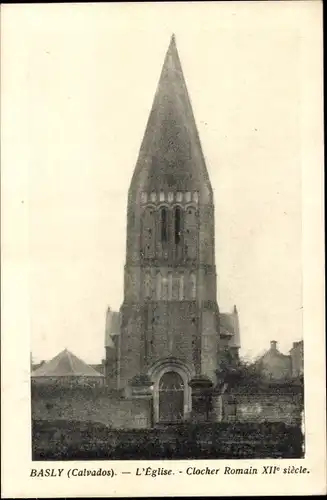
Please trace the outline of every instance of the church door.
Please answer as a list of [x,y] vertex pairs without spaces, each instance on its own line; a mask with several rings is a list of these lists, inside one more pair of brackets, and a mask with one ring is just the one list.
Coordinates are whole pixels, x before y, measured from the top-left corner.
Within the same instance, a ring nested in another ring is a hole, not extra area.
[[171,371],[165,373],[160,380],[159,385],[159,421],[164,423],[175,423],[183,420],[184,412],[184,384],[180,375],[177,372]]

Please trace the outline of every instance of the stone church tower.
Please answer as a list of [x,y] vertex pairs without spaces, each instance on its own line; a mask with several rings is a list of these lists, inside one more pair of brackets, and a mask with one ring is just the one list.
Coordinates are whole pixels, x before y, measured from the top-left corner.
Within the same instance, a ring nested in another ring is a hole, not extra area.
[[124,299],[120,312],[120,330],[117,358],[117,387],[129,395],[136,386],[140,392],[151,386],[154,403],[154,421],[183,420],[192,411],[192,391],[198,391],[215,383],[220,340],[219,312],[216,296],[216,276],[214,238],[214,207],[213,194],[175,42],[173,35],[167,52],[128,194],[126,262],[124,272]]

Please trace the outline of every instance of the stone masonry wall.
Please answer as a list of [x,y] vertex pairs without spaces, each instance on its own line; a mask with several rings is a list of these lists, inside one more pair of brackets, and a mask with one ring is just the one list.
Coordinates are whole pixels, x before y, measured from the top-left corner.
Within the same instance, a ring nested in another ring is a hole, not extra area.
[[152,404],[151,400],[145,399],[122,399],[113,396],[101,395],[94,398],[82,392],[74,393],[73,392],[69,395],[41,396],[33,396],[31,404],[33,420],[56,420],[60,419],[67,420],[92,421],[101,423],[116,428],[147,428],[151,426],[151,410]]
[[303,407],[302,402],[302,398],[300,394],[265,394],[260,393],[256,394],[242,394],[224,395],[221,401],[218,395],[213,397],[213,406],[216,411],[214,415],[220,414],[222,420],[226,421],[255,422],[269,421],[270,422],[283,422],[287,424],[297,424],[300,420]]
[[[127,429],[148,428],[152,426],[152,398],[121,398],[114,394],[107,394],[96,391],[86,392],[77,389],[69,391],[45,394],[32,394],[32,402],[31,407],[33,420],[45,420],[49,421],[61,419],[66,420],[90,421],[102,423],[113,428],[123,428]],[[267,394],[257,393],[255,394],[234,394],[214,395],[212,401],[211,421],[240,422],[282,422],[288,424],[298,424],[301,420],[301,413],[303,409],[303,403],[301,394]]]

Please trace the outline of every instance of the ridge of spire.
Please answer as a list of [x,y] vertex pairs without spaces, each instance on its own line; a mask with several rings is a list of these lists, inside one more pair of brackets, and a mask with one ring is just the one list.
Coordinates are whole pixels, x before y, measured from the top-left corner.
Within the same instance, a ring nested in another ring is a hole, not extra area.
[[211,192],[211,187],[189,96],[176,44],[176,36],[172,34],[165,57],[140,150],[132,181],[134,189],[150,189],[157,190],[159,186],[169,188],[191,190],[198,190],[206,186],[207,191]]

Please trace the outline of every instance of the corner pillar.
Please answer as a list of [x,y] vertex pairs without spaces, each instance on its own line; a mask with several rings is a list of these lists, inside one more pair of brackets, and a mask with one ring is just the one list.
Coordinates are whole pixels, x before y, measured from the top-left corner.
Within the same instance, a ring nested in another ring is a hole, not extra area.
[[210,416],[212,405],[212,400],[213,384],[211,380],[207,377],[203,376],[197,376],[192,379],[189,383],[189,385],[192,389],[192,407],[191,420],[196,423],[201,422],[207,422],[210,420]]

